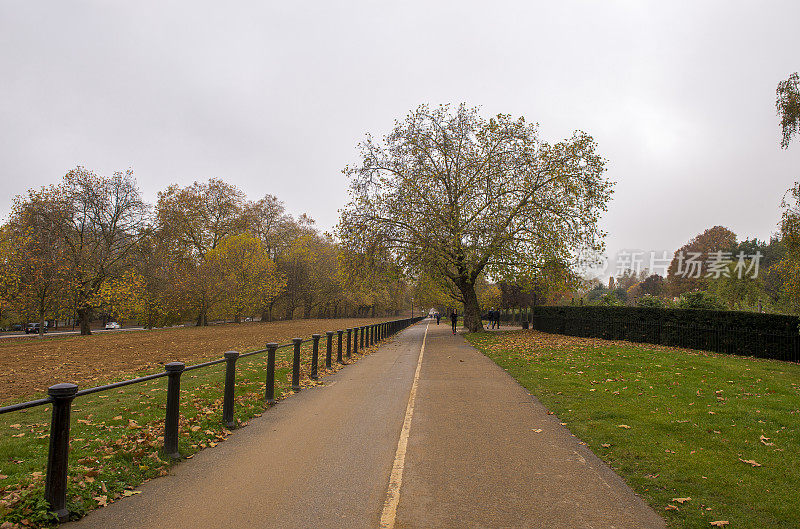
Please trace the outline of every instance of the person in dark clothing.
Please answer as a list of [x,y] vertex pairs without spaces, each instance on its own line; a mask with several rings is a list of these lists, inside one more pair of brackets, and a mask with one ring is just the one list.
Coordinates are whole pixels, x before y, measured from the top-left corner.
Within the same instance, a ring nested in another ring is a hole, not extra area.
[[440,323],[441,316],[439,312],[437,311],[435,314],[436,322],[438,326]]
[[499,329],[500,327],[500,323],[501,311],[498,309],[494,311],[495,320],[496,328]]
[[496,312],[494,308],[492,308],[489,312],[490,328],[493,329],[495,328],[495,324]]
[[454,336],[456,334],[457,326],[458,315],[457,310],[453,309],[450,315],[450,317],[452,325],[452,330]]

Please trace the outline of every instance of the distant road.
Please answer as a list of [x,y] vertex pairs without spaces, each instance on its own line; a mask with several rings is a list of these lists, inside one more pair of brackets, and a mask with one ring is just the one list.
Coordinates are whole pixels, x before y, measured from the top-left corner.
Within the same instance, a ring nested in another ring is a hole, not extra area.
[[[33,338],[38,337],[38,333],[25,334],[24,332],[14,332],[0,335],[0,339],[17,338]],[[92,333],[107,333],[125,331],[144,330],[144,327],[124,327],[126,328],[114,329],[92,329]],[[73,335],[80,334],[79,330],[71,331],[49,331],[43,335],[45,337],[56,336]]]

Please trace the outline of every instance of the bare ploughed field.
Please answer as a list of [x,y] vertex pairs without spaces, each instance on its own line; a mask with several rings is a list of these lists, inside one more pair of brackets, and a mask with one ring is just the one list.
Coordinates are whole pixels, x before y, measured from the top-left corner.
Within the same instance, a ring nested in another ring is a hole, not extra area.
[[234,350],[241,352],[262,348],[269,342],[287,343],[294,337],[308,338],[313,333],[323,334],[322,345],[325,332],[385,321],[391,318],[356,318],[352,319],[317,319],[284,321],[267,323],[249,323],[122,332],[60,338],[8,340],[0,344],[0,404],[29,400],[46,392],[48,386],[61,382],[75,382],[81,389],[132,375],[162,371],[162,364],[172,361],[181,361],[190,364],[221,357],[225,351]]

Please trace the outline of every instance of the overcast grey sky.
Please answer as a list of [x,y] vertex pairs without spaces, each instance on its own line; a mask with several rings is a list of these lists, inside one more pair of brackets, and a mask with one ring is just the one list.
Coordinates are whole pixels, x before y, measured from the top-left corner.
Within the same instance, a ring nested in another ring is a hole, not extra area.
[[605,1],[216,2],[4,1],[0,5],[0,214],[6,217],[13,196],[56,181],[78,164],[103,174],[131,167],[149,202],[167,185],[219,177],[242,188],[252,200],[271,192],[285,202],[291,213],[309,212],[324,230],[334,225],[347,196],[342,167],[356,159],[355,145],[368,131],[379,137],[420,103],[464,102],[481,106],[486,114],[511,113],[540,123],[543,137],[556,142],[578,128],[592,134],[608,164],[608,176],[618,185],[604,222],[610,255],[627,248],[674,251],[691,237],[717,223],[731,228],[740,237],[766,238],[776,230],[782,193],[800,176],[800,141],[783,151],[774,103],[776,83],[800,68],[800,1]]

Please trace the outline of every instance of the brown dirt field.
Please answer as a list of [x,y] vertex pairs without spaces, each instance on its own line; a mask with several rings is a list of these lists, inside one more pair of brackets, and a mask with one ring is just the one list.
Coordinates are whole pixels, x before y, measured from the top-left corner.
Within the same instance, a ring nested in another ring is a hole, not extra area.
[[267,323],[249,323],[139,331],[131,331],[84,336],[74,336],[62,338],[11,340],[0,344],[0,403],[18,402],[40,396],[50,385],[61,382],[73,382],[84,388],[136,374],[159,372],[164,362],[181,361],[191,364],[218,358],[227,350],[247,351],[262,348],[269,342],[287,343],[294,337],[308,338],[313,333],[323,334],[329,330],[343,329],[389,320],[385,318],[322,320],[318,319],[284,321]]

